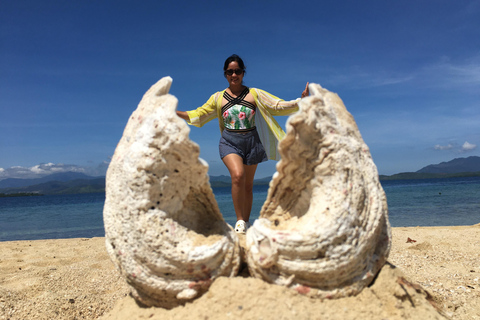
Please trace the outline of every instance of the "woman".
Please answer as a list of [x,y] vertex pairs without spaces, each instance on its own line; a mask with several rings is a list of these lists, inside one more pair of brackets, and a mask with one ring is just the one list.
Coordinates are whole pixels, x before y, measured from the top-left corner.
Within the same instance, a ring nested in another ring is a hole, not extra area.
[[[278,141],[282,139],[285,134],[272,115],[288,115],[298,111],[298,99],[286,102],[262,90],[244,86],[243,81],[246,68],[241,58],[235,54],[226,59],[224,66],[224,74],[229,84],[228,88],[212,95],[204,105],[192,111],[177,111],[177,115],[185,120],[190,124],[198,127],[215,118],[219,118],[219,123],[222,134],[219,145],[220,157],[230,172],[232,184],[232,198],[237,219],[235,229],[236,233],[245,233],[249,225],[249,220],[253,199],[253,183],[255,173],[258,163],[273,159],[278,160],[277,147]],[[309,94],[308,83],[302,94],[302,98]]]

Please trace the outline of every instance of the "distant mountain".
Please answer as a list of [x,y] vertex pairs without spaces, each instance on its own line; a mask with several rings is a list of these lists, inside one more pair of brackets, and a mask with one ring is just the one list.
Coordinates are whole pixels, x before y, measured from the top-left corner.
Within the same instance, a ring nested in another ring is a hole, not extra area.
[[50,181],[38,184],[28,186],[20,187],[1,188],[0,193],[8,194],[21,193],[28,193],[51,194],[71,194],[88,193],[105,192],[105,177],[96,178],[88,179],[79,179],[67,181]]
[[427,179],[442,178],[463,177],[480,176],[480,157],[476,156],[472,156],[467,158],[456,158],[450,161],[429,165],[415,172],[407,172],[395,174],[390,176],[380,175],[380,180],[393,180],[416,179]]
[[[17,193],[63,194],[105,192],[105,177],[94,177],[76,172],[64,172],[50,175],[36,179],[5,179],[0,181],[0,193],[8,194]],[[427,166],[415,172],[398,173],[390,176],[380,175],[380,180],[422,179],[433,178],[480,176],[480,157],[476,156],[472,156],[467,158],[457,158],[447,162]],[[212,187],[227,187],[231,186],[231,180],[230,176],[220,175],[222,176],[210,176],[210,183]],[[273,177],[263,177],[265,178],[255,179],[254,185],[268,185]]]
[[[217,187],[230,187],[231,185],[231,177],[229,176],[222,175],[220,176],[210,176],[210,184],[212,188]],[[254,185],[268,185],[272,178],[273,177],[263,177],[265,178],[255,179],[254,181]]]
[[[57,194],[69,194],[84,193],[105,192],[105,177],[92,177],[82,173],[70,172],[66,172],[51,175],[35,179],[5,179],[0,181],[0,193],[9,195],[13,194],[22,193]],[[231,187],[231,180],[230,176],[221,175],[219,176],[210,176],[210,181],[211,187]],[[268,185],[272,177],[266,177],[254,181],[254,185]]]
[[379,178],[381,180],[401,180],[428,179],[447,178],[468,177],[476,177],[480,176],[480,172],[473,172],[451,173],[446,174],[444,173],[429,173],[407,172],[403,172],[405,173],[400,173],[388,176],[386,175],[380,175]]
[[[416,179],[431,179],[438,178],[463,177],[480,176],[480,157],[476,156],[472,156],[465,158],[457,158],[447,162],[443,162],[439,164],[433,164],[425,167],[415,172],[408,172],[400,173],[388,176],[383,174],[379,176],[380,180],[393,180]],[[231,177],[223,175],[221,176],[210,176],[210,182],[212,187],[225,187],[231,185]],[[268,185],[273,177],[264,177],[266,178],[255,179],[254,185]]]
[[45,176],[41,178],[29,179],[8,178],[0,181],[0,188],[19,188],[34,185],[45,183],[51,181],[58,181],[63,182],[80,179],[89,180],[98,178],[100,177],[95,177],[89,176],[85,174],[76,172],[65,172],[61,173],[57,173]]
[[269,185],[269,184],[272,179],[272,177],[263,177],[265,178],[255,179],[254,181],[254,185]]
[[226,187],[231,186],[231,177],[229,176],[222,175],[218,176],[209,176],[211,188],[212,187]]
[[436,174],[440,173],[447,174],[453,173],[472,172],[480,172],[480,157],[476,156],[471,156],[466,158],[457,158],[447,162],[441,162],[443,163],[429,165],[415,172],[418,173],[431,173]]

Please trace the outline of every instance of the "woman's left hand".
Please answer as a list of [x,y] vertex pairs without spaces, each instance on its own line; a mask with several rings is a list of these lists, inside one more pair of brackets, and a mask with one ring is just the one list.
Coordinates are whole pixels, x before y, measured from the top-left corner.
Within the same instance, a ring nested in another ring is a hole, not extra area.
[[309,95],[309,89],[308,87],[309,83],[308,81],[304,90],[301,95],[301,98],[303,98]]

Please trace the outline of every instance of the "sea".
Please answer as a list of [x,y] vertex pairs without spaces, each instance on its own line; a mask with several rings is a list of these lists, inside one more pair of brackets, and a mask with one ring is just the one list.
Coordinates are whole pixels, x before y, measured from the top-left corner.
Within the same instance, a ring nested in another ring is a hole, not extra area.
[[[0,241],[101,237],[105,236],[103,222],[103,209],[105,198],[104,193],[92,193],[90,194],[60,195],[30,196],[26,197],[8,197],[0,198]],[[432,226],[446,226],[469,225],[480,223],[480,177],[409,180],[390,180],[381,182],[387,197],[390,223],[392,227]],[[236,221],[231,198],[230,187],[213,188],[217,202],[226,222],[233,225]],[[267,196],[268,186],[254,186],[254,198],[251,217],[251,221],[259,217],[260,210]]]

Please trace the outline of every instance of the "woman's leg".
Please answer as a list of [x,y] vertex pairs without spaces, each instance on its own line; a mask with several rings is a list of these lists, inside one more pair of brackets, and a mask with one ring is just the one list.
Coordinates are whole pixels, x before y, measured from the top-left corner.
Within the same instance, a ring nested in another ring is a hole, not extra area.
[[244,219],[243,220],[247,222],[249,221],[253,200],[253,183],[256,170],[257,166],[257,164],[253,165],[244,165],[245,177],[245,187],[244,216],[243,214]]
[[224,163],[229,171],[231,178],[232,185],[231,189],[233,202],[237,220],[244,220],[245,212],[245,207],[246,197],[245,192],[246,174],[242,159],[239,155],[231,153],[233,154],[229,154],[222,159]]

